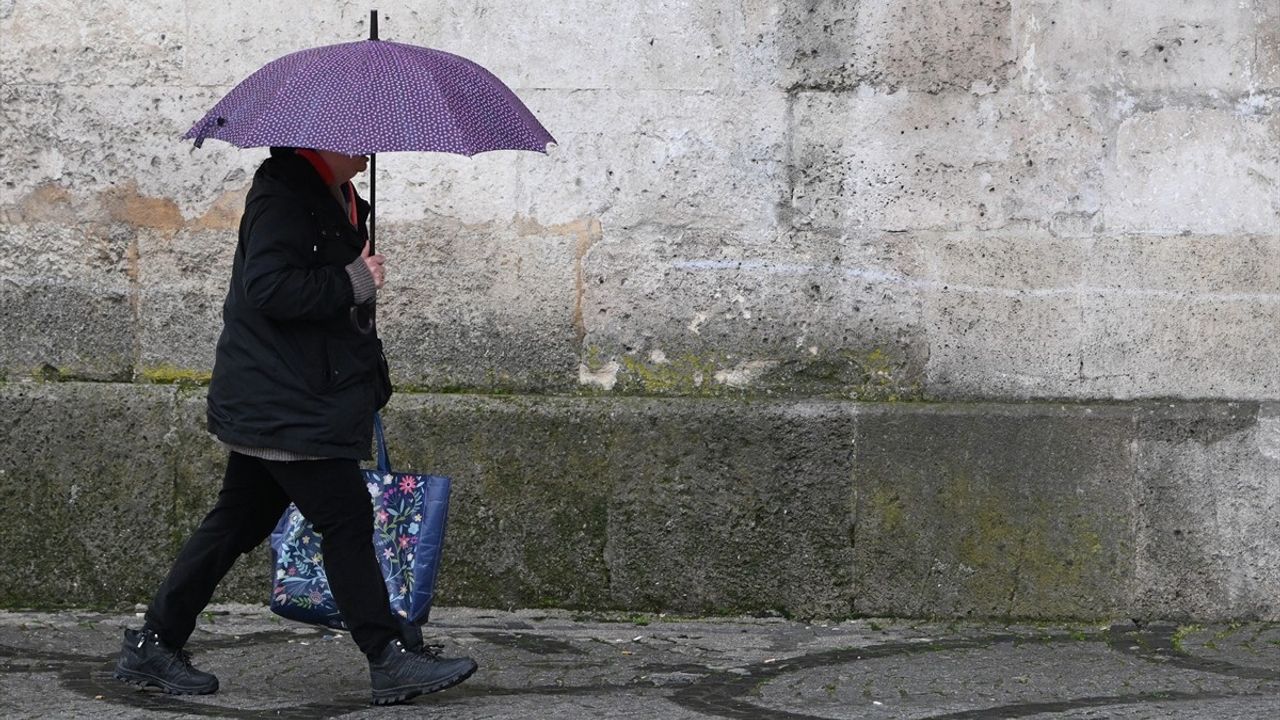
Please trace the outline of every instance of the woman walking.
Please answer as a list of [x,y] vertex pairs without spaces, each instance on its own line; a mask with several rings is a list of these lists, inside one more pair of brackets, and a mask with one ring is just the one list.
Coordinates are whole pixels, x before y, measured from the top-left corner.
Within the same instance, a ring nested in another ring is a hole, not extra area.
[[374,413],[388,401],[391,390],[381,346],[366,308],[384,282],[385,258],[369,253],[366,223],[370,206],[356,194],[350,179],[365,169],[366,157],[319,150],[274,147],[257,172],[246,200],[208,398],[208,428],[230,452],[218,501],[186,543],[147,610],[141,630],[127,630],[115,675],[118,679],[179,694],[207,694],[219,689],[217,677],[194,668],[184,647],[201,612],[236,559],[266,539],[291,500],[322,535],[323,562],[336,603],[359,648],[369,659],[374,703],[396,702],[461,683],[477,669],[472,659],[444,659],[423,647],[416,627],[403,625],[391,610],[372,545],[373,511],[357,461],[369,457]]

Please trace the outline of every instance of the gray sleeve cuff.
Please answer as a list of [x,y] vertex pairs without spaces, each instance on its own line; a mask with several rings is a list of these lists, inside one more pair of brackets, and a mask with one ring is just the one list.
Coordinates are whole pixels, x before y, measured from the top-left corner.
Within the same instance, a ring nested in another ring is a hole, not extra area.
[[354,303],[358,305],[363,304],[374,298],[376,291],[374,279],[362,257],[358,257],[351,263],[347,265],[345,269],[351,281],[353,291]]

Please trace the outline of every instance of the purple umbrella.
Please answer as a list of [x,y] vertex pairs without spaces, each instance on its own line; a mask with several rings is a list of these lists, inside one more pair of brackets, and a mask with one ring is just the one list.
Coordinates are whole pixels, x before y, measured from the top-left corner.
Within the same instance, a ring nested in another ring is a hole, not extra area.
[[[389,151],[434,151],[468,155],[503,149],[544,151],[554,140],[514,93],[490,72],[467,59],[438,50],[377,40],[377,11],[371,13],[371,40],[317,47],[289,54],[265,65],[234,88],[183,136],[200,147],[206,138],[216,138],[240,147],[287,146],[323,149],[350,155],[369,155]],[[376,158],[370,157],[370,202],[376,194]],[[374,225],[372,211],[368,220],[372,248]]]
[[507,149],[544,151],[554,140],[508,87],[484,68],[460,56],[428,48],[392,42],[369,40],[318,47],[293,53],[265,65],[234,88],[183,136],[200,146],[207,137],[223,140],[239,147],[289,146],[317,148],[355,156],[390,151],[440,151],[470,156],[482,152]]

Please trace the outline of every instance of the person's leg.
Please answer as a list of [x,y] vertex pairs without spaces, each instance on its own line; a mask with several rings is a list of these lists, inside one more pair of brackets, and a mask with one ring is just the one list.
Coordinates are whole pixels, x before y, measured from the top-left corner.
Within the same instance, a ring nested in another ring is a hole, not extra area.
[[444,658],[404,634],[400,618],[392,614],[384,580],[373,550],[373,511],[369,493],[355,460],[331,460],[267,463],[268,470],[321,535],[323,562],[334,598],[355,642],[369,659],[373,703],[380,704],[398,703],[424,693],[436,692],[463,682],[478,669],[471,658]]
[[198,615],[209,602],[218,583],[232,567],[237,558],[258,546],[272,531],[288,504],[288,498],[264,467],[264,461],[234,452],[229,457],[222,487],[215,505],[183,547],[147,610],[146,626],[155,632],[166,646],[176,651],[182,648],[194,629]]
[[400,637],[400,623],[391,610],[384,580],[373,550],[373,513],[371,500],[356,460],[330,459],[326,460],[264,463],[266,468],[320,535],[323,564],[335,601],[357,645],[369,658],[377,655],[392,641]]
[[287,505],[287,498],[256,459],[234,453],[229,457],[222,489],[215,505],[183,547],[148,608],[142,630],[127,629],[114,673],[115,678],[131,684],[154,687],[173,694],[206,694],[218,691],[219,681],[214,675],[194,668],[187,653],[182,649],[194,628],[198,614],[208,603],[216,586],[240,555],[253,549],[268,535]]

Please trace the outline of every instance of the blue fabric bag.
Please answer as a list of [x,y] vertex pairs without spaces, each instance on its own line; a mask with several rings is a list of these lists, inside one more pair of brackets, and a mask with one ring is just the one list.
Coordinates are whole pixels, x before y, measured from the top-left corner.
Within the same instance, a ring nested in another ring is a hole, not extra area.
[[[374,415],[377,444],[377,470],[363,470],[365,482],[370,494],[374,513],[373,545],[385,580],[391,607],[405,622],[417,625],[427,622],[434,595],[434,588],[442,553],[451,484],[449,477],[396,473],[391,470],[380,415]],[[348,629],[335,604],[323,567],[320,536],[292,503],[282,516],[270,538],[273,560],[271,610],[284,618],[339,629]]]

